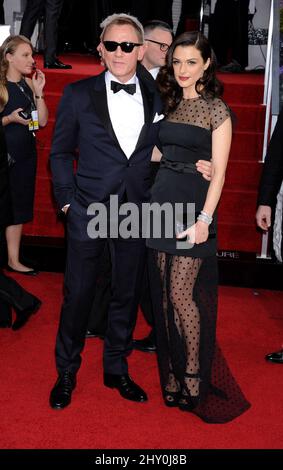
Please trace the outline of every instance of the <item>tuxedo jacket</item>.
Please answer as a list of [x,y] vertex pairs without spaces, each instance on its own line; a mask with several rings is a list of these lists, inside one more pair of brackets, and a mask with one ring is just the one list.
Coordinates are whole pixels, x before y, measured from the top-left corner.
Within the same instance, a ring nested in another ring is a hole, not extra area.
[[[128,159],[119,144],[113,129],[108,111],[105,78],[105,71],[97,76],[82,80],[66,86],[58,110],[50,157],[55,196],[60,209],[66,204],[70,204],[70,209],[78,215],[84,216],[90,203],[101,202],[107,205],[111,195],[118,195],[121,202],[126,194],[127,201],[136,203],[138,205],[150,199],[150,161],[153,148],[158,142],[159,123],[156,118],[162,113],[162,104],[153,79],[149,79],[142,66],[139,66],[137,71],[143,99],[144,109],[144,124],[142,128],[134,151]],[[77,168],[75,174],[73,168],[73,162],[77,157]]]
[[260,181],[258,197],[258,205],[266,205],[275,208],[277,195],[283,179],[283,107],[280,113],[269,144],[262,172],[261,181]]

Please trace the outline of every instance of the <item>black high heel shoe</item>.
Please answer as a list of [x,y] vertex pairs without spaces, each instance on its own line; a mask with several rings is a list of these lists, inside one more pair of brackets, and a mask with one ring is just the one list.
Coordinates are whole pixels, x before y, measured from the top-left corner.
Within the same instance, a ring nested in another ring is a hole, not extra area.
[[180,397],[181,395],[181,391],[172,392],[170,391],[165,390],[163,395],[164,401],[166,406],[171,407],[177,407],[179,404]]
[[[192,411],[199,403],[200,399],[199,395],[193,396],[190,393],[186,384],[182,389],[179,400],[178,405],[180,410],[185,411]],[[200,377],[198,373],[196,374],[191,374],[185,373],[185,378],[188,378],[199,379],[200,381]]]
[[[163,396],[164,400],[166,406],[171,407],[177,407],[179,402],[181,391],[181,389],[178,381],[177,381],[172,369],[169,369],[169,375],[167,384],[163,392]],[[172,378],[173,376],[173,382],[175,383],[175,387],[179,389],[175,391],[171,391],[166,388],[170,388],[172,382]],[[170,375],[172,376],[170,379]]]

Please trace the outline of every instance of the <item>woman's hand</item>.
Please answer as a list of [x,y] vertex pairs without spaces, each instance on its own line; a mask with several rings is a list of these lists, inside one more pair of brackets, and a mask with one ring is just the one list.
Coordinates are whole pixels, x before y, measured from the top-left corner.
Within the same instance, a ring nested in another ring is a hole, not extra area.
[[209,232],[209,228],[208,224],[202,221],[197,221],[197,222],[186,230],[182,232],[177,235],[177,239],[181,239],[185,237],[186,236],[188,236],[188,243],[193,244],[197,244],[204,243],[208,238]]
[[35,73],[32,76],[32,80],[33,88],[35,95],[40,96],[41,96],[46,82],[45,78],[45,74],[41,71],[42,70],[36,69]]
[[30,119],[31,118],[25,119],[18,114],[22,111],[23,111],[23,108],[17,108],[17,109],[13,111],[10,115],[5,116],[6,120],[6,125],[12,123],[20,124],[22,125],[26,125],[26,127],[29,123]]

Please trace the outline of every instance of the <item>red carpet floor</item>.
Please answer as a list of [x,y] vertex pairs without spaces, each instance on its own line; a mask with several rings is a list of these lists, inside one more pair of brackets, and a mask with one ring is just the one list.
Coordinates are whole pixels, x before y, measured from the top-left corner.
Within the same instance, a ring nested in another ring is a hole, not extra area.
[[[221,287],[218,328],[219,341],[234,374],[252,405],[251,409],[231,423],[220,425],[204,424],[196,416],[165,407],[161,399],[155,355],[134,352],[129,360],[131,374],[148,393],[150,401],[146,404],[135,404],[122,399],[116,391],[105,388],[102,384],[102,368],[101,364],[102,340],[88,339],[83,356],[83,362],[78,377],[78,384],[70,407],[62,411],[55,411],[50,408],[48,402],[49,393],[56,377],[53,352],[62,292],[62,274],[42,273],[34,279],[16,277],[22,284],[44,300],[43,307],[22,330],[15,332],[9,329],[0,331],[1,380],[0,385],[0,449],[7,449],[70,449],[152,448],[157,449],[168,448],[203,449],[248,448],[253,449],[282,448],[283,422],[282,410],[283,365],[268,364],[264,360],[264,355],[280,347],[282,342],[283,320],[282,308],[283,292],[261,291],[256,294],[250,289]],[[135,337],[140,337],[148,331],[140,315]]]

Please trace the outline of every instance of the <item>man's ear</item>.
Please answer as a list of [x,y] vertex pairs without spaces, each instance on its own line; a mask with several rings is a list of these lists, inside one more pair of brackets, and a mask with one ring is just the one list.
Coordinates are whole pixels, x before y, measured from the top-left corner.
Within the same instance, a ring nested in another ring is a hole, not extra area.
[[139,46],[138,59],[138,61],[142,61],[143,58],[147,47],[146,44],[141,45],[143,46]]

